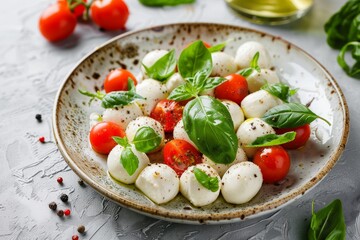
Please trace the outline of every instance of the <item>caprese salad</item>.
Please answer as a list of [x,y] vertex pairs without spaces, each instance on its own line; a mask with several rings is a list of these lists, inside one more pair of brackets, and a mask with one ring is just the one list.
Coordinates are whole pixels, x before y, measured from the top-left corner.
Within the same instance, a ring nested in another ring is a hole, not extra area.
[[[171,201],[179,192],[195,206],[203,206],[213,203],[221,193],[226,202],[240,204],[250,201],[259,191],[262,185],[281,181],[285,178],[290,168],[291,162],[287,149],[298,149],[305,145],[310,136],[310,123],[316,119],[320,119],[330,124],[327,120],[317,115],[304,105],[294,102],[292,98],[297,90],[280,81],[275,71],[271,70],[272,64],[266,48],[258,42],[246,42],[239,47],[234,57],[222,51],[226,43],[211,46],[199,39],[184,48],[177,59],[175,50],[155,50],[148,53],[142,60],[141,74],[137,78],[125,69],[117,69],[110,72],[104,82],[104,90],[96,93],[80,90],[82,94],[99,101],[104,109],[103,113],[94,113],[90,115],[90,127],[89,138],[92,149],[98,153],[108,154],[107,161],[108,171],[111,177],[125,184],[133,184],[155,203],[160,204]],[[153,162],[151,156],[156,152],[161,152],[162,162]]]

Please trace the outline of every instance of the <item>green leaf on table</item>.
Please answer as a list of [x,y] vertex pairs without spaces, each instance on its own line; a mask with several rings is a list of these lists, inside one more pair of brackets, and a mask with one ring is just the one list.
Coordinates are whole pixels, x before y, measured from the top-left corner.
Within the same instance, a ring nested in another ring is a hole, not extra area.
[[193,172],[195,176],[195,177],[200,184],[209,190],[213,192],[214,192],[218,191],[219,187],[219,181],[217,177],[212,177],[208,176],[205,172],[200,169],[196,167],[194,167]]
[[[347,74],[351,77],[357,78],[360,79],[360,42],[349,42],[343,47],[341,49],[337,59],[338,63]],[[351,66],[346,62],[345,57],[346,52],[351,50],[351,55],[355,63]],[[360,29],[360,24],[359,27]]]
[[175,50],[173,49],[159,59],[151,66],[147,66],[143,64],[142,64],[145,69],[146,73],[150,78],[161,81],[161,82],[164,81],[174,73],[176,66]]
[[147,153],[154,150],[155,149],[160,145],[162,138],[159,134],[156,133],[154,129],[148,126],[144,126],[138,129],[132,142],[137,150],[144,153]]
[[296,132],[292,131],[290,132],[288,132],[281,135],[272,134],[268,134],[263,136],[258,137],[255,141],[245,147],[264,147],[280,145],[286,143],[290,142],[294,140],[296,135]]
[[144,5],[154,7],[171,6],[173,6],[181,4],[186,4],[193,3],[196,1],[194,0],[140,0],[138,1]]
[[280,99],[284,102],[287,103],[290,97],[296,93],[297,91],[297,89],[289,89],[291,88],[287,85],[282,83],[269,84],[267,83],[261,87],[261,89],[266,91],[272,95]]
[[122,165],[126,171],[130,176],[132,176],[138,168],[139,163],[139,159],[138,158],[133,152],[130,146],[126,147],[125,147],[121,153],[120,160]]

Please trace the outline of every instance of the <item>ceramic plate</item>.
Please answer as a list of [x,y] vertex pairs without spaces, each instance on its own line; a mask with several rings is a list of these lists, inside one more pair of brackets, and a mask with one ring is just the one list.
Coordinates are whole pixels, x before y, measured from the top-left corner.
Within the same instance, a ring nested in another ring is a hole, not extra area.
[[[195,223],[221,223],[234,222],[260,215],[282,206],[302,195],[322,179],[331,169],[339,158],[345,146],[349,129],[349,120],[348,109],[343,95],[339,87],[333,78],[316,60],[299,48],[281,38],[253,30],[229,25],[194,23],[158,26],[121,35],[100,46],[78,63],[59,89],[55,103],[53,114],[53,130],[59,148],[68,164],[76,174],[101,194],[119,204],[141,213],[158,218],[176,222]],[[310,139],[304,148],[291,152],[292,165],[289,173],[285,180],[278,184],[264,184],[256,197],[246,204],[236,205],[226,203],[221,196],[212,204],[204,207],[195,207],[180,194],[173,200],[166,204],[156,205],[132,185],[126,185],[113,182],[107,174],[106,157],[96,154],[88,144],[89,120],[89,114],[93,112],[102,112],[100,104],[87,105],[89,99],[77,93],[79,88],[94,91],[101,89],[105,77],[112,69],[121,67],[132,71],[135,75],[140,72],[141,61],[145,54],[152,50],[159,49],[176,49],[178,54],[184,46],[197,39],[201,39],[211,44],[216,44],[230,39],[234,39],[225,47],[225,52],[235,56],[236,48],[246,41],[257,41],[265,45],[271,56],[274,67],[282,81],[286,82],[294,88],[299,88],[298,96],[301,103],[310,105],[310,109],[331,122],[331,127],[320,121],[316,120],[311,125],[312,132]]]

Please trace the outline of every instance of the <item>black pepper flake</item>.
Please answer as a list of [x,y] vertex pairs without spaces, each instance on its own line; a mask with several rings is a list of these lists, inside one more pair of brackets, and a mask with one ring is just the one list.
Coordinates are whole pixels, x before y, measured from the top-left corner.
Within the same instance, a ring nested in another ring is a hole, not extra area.
[[85,232],[85,226],[81,225],[77,228],[77,231],[82,234]]
[[83,187],[85,187],[86,186],[84,182],[82,182],[84,181],[80,179],[79,181],[78,179],[78,184]]
[[64,194],[60,194],[62,195],[60,197],[61,201],[66,202],[68,201],[68,195]]
[[35,116],[36,120],[40,123],[42,122],[42,115],[40,114],[36,114]]
[[64,215],[64,211],[63,210],[59,210],[57,213],[57,214],[59,217],[63,217]]
[[57,208],[57,204],[55,202],[51,202],[50,204],[49,202],[49,208],[55,211]]

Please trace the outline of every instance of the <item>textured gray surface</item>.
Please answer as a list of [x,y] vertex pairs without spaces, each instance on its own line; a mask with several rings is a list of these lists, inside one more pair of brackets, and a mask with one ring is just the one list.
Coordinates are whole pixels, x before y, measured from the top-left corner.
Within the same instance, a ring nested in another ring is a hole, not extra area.
[[[234,224],[211,226],[199,226],[175,224],[146,217],[116,205],[105,199],[89,187],[80,187],[77,182],[78,178],[66,164],[52,141],[51,124],[51,112],[56,91],[70,69],[87,53],[100,44],[120,33],[102,33],[89,24],[79,24],[76,30],[76,34],[66,41],[56,44],[50,44],[41,37],[37,28],[38,15],[50,2],[45,0],[37,1],[14,0],[1,2],[0,12],[0,115],[0,239],[70,239],[79,224],[86,225],[87,233],[79,239],[285,239],[304,239],[311,211],[311,203],[314,198],[316,208],[320,208],[335,198],[342,199],[347,227],[347,239],[360,239],[360,173],[359,149],[360,135],[360,109],[358,105],[360,82],[347,77],[336,63],[337,51],[331,49],[326,45],[323,24],[345,1],[327,0],[317,0],[311,13],[300,21],[286,26],[272,27],[253,25],[241,19],[220,0],[199,0],[192,6],[157,9],[143,7],[134,0],[127,0],[132,15],[127,25],[129,31],[152,25],[177,22],[194,21],[228,23],[253,28],[277,35],[299,46],[312,55],[330,71],[341,86],[349,105],[351,120],[350,136],[345,152],[334,168],[319,185],[294,202],[267,216]],[[58,196],[62,193],[68,193],[70,197],[69,205],[60,204],[60,208],[69,207],[72,211],[71,218],[60,219],[46,205],[52,201],[61,202]],[[38,124],[34,117],[36,113],[42,113],[44,121]],[[43,145],[37,140],[42,134],[49,142]],[[56,180],[58,176],[64,177],[64,185],[60,187]]]

